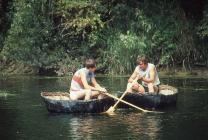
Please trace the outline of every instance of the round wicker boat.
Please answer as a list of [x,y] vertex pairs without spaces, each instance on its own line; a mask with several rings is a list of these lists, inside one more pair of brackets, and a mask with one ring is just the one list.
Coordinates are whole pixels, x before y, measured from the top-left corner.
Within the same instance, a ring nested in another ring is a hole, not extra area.
[[[175,87],[167,85],[160,85],[159,88],[159,93],[146,93],[148,92],[141,94],[143,93],[130,93],[124,96],[123,100],[124,100],[133,104],[140,107],[149,108],[162,108],[164,107],[176,105],[177,97],[178,90]],[[122,103],[119,103],[118,107],[121,108],[127,108],[130,107]]]
[[101,99],[82,100],[71,100],[68,92],[42,92],[41,95],[46,105],[46,107],[49,112],[62,113],[98,113],[105,112],[110,106],[114,104],[114,100],[113,99],[108,97]]

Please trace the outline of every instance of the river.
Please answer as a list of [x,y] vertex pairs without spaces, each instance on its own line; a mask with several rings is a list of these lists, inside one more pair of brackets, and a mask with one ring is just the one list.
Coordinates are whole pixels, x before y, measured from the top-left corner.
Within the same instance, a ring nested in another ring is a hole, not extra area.
[[[137,139],[146,140],[150,139],[171,140],[191,140],[208,139],[208,78],[187,78],[165,77],[161,78],[162,83],[171,85],[177,87],[179,91],[176,107],[167,108],[161,111],[165,113],[143,113],[133,109],[125,110],[117,110],[115,115],[97,114],[49,114],[40,96],[40,91],[67,91],[69,87],[70,78],[64,77],[59,78],[55,77],[23,76],[0,76],[0,140],[66,140],[73,139],[77,140],[82,139],[100,139],[104,140],[115,139]],[[97,77],[98,81],[108,89],[111,94],[117,95],[118,91],[124,91],[126,85],[127,77]]]

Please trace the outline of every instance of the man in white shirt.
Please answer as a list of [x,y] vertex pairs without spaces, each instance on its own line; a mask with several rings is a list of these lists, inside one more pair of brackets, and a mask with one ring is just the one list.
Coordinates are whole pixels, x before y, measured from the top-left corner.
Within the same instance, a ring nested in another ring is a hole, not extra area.
[[[153,93],[157,93],[159,89],[159,86],[160,82],[156,68],[154,64],[148,63],[148,61],[145,55],[139,55],[137,58],[137,62],[138,66],[137,66],[132,74],[128,80],[128,82],[127,86],[128,92],[138,92],[142,93],[146,92]],[[142,84],[140,84],[136,81],[141,80],[142,82]],[[149,89],[147,90],[149,91],[145,91],[145,88]]]

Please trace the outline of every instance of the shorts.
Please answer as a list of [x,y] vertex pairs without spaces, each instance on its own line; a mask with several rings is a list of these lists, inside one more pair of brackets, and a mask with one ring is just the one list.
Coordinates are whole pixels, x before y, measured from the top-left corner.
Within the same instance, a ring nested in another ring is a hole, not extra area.
[[[79,97],[77,97],[80,92],[84,90],[79,89],[81,90],[70,90],[70,98],[73,100],[79,99],[77,98]],[[80,99],[82,100],[84,97],[83,98],[79,98]]]
[[[144,88],[146,93],[147,91],[149,94],[148,90],[149,91],[148,87],[143,85],[142,85]],[[157,93],[159,93],[159,85],[153,85],[156,86],[158,89]]]

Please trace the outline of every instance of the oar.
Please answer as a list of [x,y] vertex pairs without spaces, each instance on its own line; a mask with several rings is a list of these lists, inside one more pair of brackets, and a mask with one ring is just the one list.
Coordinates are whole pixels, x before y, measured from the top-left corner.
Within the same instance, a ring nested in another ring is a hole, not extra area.
[[114,112],[116,107],[120,101],[128,92],[127,91],[131,88],[133,84],[136,80],[135,79],[132,83],[131,85],[130,83],[130,85],[122,95],[119,99],[114,105],[115,106],[112,106],[105,112],[110,113]]
[[[143,109],[128,102],[116,97],[117,96],[114,96],[106,92],[101,92],[104,94],[119,101],[120,102],[124,103],[132,107],[144,112],[154,112],[156,111],[151,111]],[[106,113],[111,113],[113,112],[108,112],[108,111],[107,109]]]

